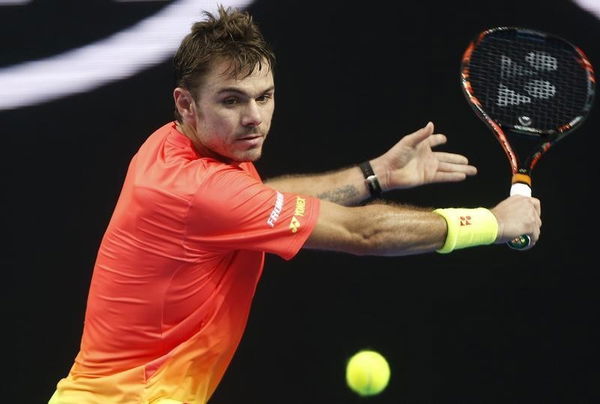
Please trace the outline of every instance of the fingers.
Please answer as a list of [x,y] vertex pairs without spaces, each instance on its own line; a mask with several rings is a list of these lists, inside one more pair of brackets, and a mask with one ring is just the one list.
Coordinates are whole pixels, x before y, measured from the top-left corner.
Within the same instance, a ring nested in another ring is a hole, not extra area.
[[539,199],[533,197],[531,198],[535,208],[539,216],[541,217],[541,203]]
[[422,141],[428,140],[428,143],[431,148],[438,146],[447,142],[447,137],[442,134],[434,134],[434,125],[432,122],[428,122],[426,126],[406,136],[405,137],[405,145],[412,147],[417,147]]
[[533,204],[535,211],[538,214],[534,218],[534,230],[531,236],[532,240],[531,244],[534,245],[538,240],[540,236],[542,223],[541,216],[541,203],[539,199],[531,197],[530,199]]
[[477,168],[469,163],[468,159],[464,156],[451,153],[436,153],[439,162],[437,171],[440,176],[440,181],[459,181],[465,179],[466,176],[472,176],[477,174]]
[[465,180],[468,176],[472,176],[477,174],[476,168],[472,166],[464,166],[456,169],[443,171],[444,170],[438,170],[435,174],[434,182],[457,182]]
[[539,199],[531,197],[518,195],[513,195],[501,202],[495,207],[492,210],[498,220],[499,228],[499,234],[497,242],[506,242],[526,234],[531,239],[531,243],[526,249],[533,247],[537,242],[540,236],[542,222],[541,221],[541,204]]
[[464,165],[468,165],[469,162],[467,158],[463,155],[458,154],[454,153],[442,152],[435,152],[435,155],[440,162],[441,163],[453,164]]
[[434,125],[430,120],[423,129],[428,130],[430,133],[431,135],[434,131]]
[[465,175],[472,176],[477,174],[477,169],[475,166],[462,164],[444,163],[439,163],[437,171],[443,173],[460,173]]
[[448,141],[445,135],[441,134],[431,134],[429,138],[429,144],[431,148],[444,144]]
[[[532,197],[521,196],[521,198],[524,198],[524,203],[527,203],[529,205],[529,209],[528,214],[523,214],[522,218],[525,223],[530,230],[527,234],[531,236],[533,245],[539,239],[541,224],[541,204],[539,199]],[[530,209],[532,205],[533,209]]]
[[432,122],[428,122],[426,126],[404,137],[404,140],[407,145],[411,147],[415,147],[428,138],[433,134],[434,126]]
[[433,181],[438,183],[449,182],[458,182],[462,181],[466,179],[467,175],[466,173],[458,172],[437,172]]
[[444,163],[440,163],[436,172],[434,180],[436,182],[457,182],[465,180],[467,176],[472,176],[477,174],[477,170],[476,167],[469,165],[462,165]]

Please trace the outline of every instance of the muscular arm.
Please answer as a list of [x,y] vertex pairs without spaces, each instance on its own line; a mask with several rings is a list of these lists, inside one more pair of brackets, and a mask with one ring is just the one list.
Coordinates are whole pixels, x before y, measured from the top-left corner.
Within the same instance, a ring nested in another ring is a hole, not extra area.
[[336,251],[360,255],[396,256],[416,254],[434,251],[442,246],[446,237],[446,222],[442,217],[428,209],[416,208],[403,205],[383,204],[372,204],[361,207],[343,207],[326,201],[322,201],[317,225],[305,245],[305,248]]
[[288,192],[313,196],[320,199],[346,206],[356,205],[370,196],[369,192],[362,173],[358,166],[355,166],[343,169],[320,174],[298,175],[292,175],[279,177],[267,180],[265,183],[281,192]]
[[[371,196],[359,166],[322,174],[280,177],[266,182],[279,191],[316,196],[322,200],[318,221],[304,247],[308,248],[337,251],[360,255],[381,255],[394,256],[415,254],[434,251],[441,248],[446,239],[447,225],[444,218],[428,209],[381,203],[358,207],[351,207]],[[370,162],[383,190],[402,189],[433,183],[461,181],[477,172],[476,168],[470,165],[466,157],[458,154],[435,151],[431,149],[446,142],[446,135],[434,133],[433,123],[428,123],[424,128],[404,137],[385,153]],[[523,234],[531,236],[533,246],[539,237],[541,224],[539,199],[512,196],[502,201],[491,210],[498,222],[497,243],[505,242]]]
[[[315,226],[305,245],[305,248],[336,251],[359,255],[398,256],[430,252],[440,249],[445,242],[447,234],[447,224],[445,219],[430,209],[395,204],[375,203],[359,207],[347,207],[326,201],[321,201],[319,217]],[[509,197],[490,209],[499,224],[495,244],[504,243],[522,234],[527,234],[532,238],[532,247],[539,239],[541,223],[541,208],[539,199],[515,195]]]

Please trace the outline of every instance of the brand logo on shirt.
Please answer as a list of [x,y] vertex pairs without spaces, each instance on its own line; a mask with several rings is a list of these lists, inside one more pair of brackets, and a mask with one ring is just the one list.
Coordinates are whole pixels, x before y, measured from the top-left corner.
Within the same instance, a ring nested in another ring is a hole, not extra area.
[[274,226],[278,219],[281,213],[283,207],[284,201],[284,195],[279,192],[277,192],[276,196],[275,205],[267,221],[267,223],[270,227],[274,227]]
[[301,224],[299,220],[298,220],[296,216],[302,217],[305,213],[306,204],[306,200],[304,198],[298,197],[297,197],[296,201],[296,205],[294,213],[294,215],[291,220],[289,228],[291,229],[292,233],[296,233],[301,226]]
[[293,216],[291,220],[289,228],[291,229],[292,233],[296,233],[301,226],[301,224],[298,219],[294,216]]
[[471,225],[471,216],[460,216],[460,226],[466,226]]

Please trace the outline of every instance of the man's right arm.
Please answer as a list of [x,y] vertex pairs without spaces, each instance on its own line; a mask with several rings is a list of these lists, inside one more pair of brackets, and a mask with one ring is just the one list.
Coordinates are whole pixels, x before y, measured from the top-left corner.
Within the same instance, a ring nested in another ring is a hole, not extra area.
[[[448,230],[447,222],[443,217],[431,210],[404,205],[375,203],[358,207],[346,207],[326,201],[321,201],[320,213],[316,225],[304,248],[336,251],[359,255],[398,256],[424,253],[436,251],[444,245]],[[539,238],[541,224],[539,199],[512,195],[490,210],[498,222],[498,231],[495,243],[503,243],[523,234],[527,234],[532,238],[532,247]]]

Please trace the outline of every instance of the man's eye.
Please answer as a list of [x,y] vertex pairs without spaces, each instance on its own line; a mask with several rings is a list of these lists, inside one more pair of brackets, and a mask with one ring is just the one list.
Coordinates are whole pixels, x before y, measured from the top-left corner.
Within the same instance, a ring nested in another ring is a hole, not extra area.
[[264,103],[270,100],[273,97],[269,94],[265,94],[265,95],[260,96],[257,98],[257,102],[262,103]]
[[235,97],[230,97],[225,99],[221,102],[226,105],[234,105],[238,103],[240,101]]

